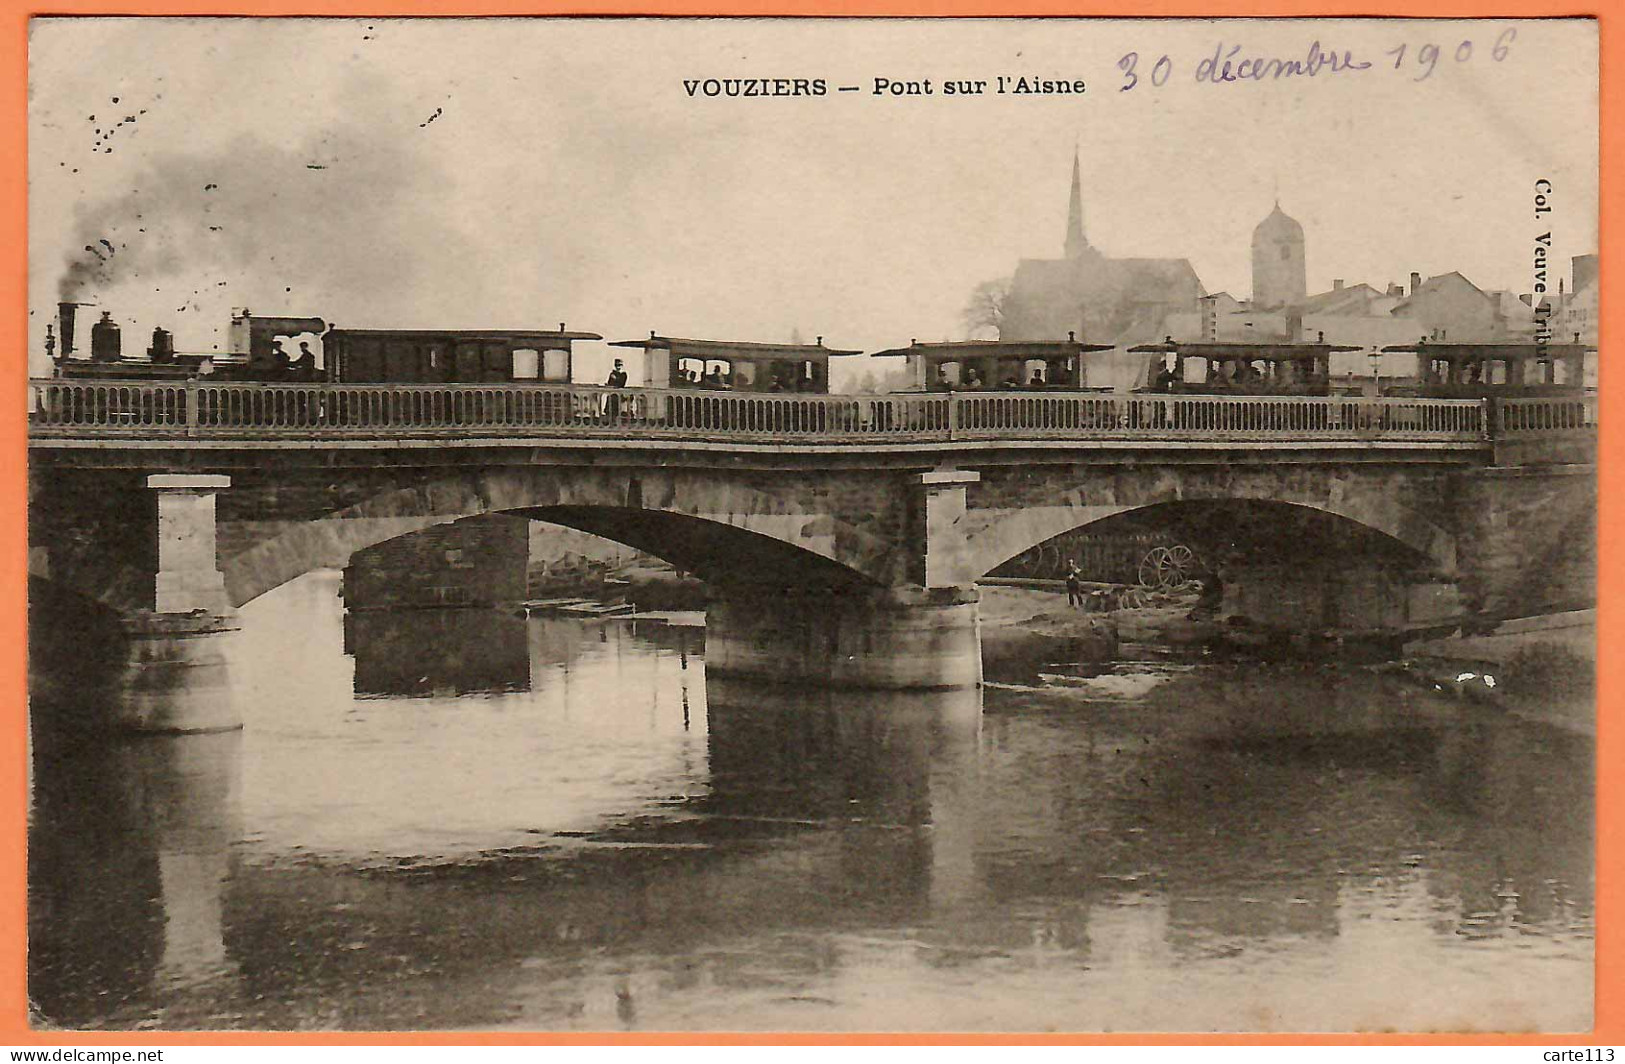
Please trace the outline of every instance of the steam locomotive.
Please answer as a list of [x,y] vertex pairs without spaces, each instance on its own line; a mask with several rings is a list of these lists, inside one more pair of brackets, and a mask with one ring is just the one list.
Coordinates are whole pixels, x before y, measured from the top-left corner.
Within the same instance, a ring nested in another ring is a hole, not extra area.
[[[191,354],[176,352],[170,332],[156,327],[144,358],[123,356],[120,328],[107,312],[92,326],[90,358],[74,358],[77,303],[59,303],[58,336],[46,338],[57,376],[75,379],[186,380],[376,384],[572,383],[575,341],[604,339],[599,333],[567,330],[562,322],[557,330],[468,330],[339,329],[316,317],[255,316],[245,309],[233,315],[225,353]],[[643,379],[648,387],[713,389],[765,393],[829,394],[829,359],[862,353],[826,347],[821,336],[815,344],[777,344],[686,339],[652,334],[646,339],[617,341],[610,346],[643,350]]]

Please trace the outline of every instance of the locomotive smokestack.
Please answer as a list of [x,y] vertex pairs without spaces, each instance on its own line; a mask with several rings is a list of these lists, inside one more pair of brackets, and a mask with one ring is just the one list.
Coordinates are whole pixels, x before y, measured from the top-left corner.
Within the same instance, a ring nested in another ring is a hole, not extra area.
[[65,360],[71,357],[74,350],[74,332],[77,303],[64,301],[58,304],[58,329],[60,340],[60,359]]
[[101,320],[92,325],[91,338],[92,359],[99,362],[115,362],[121,359],[121,338],[119,326],[113,321],[109,312],[103,311]]
[[168,363],[174,361],[174,350],[172,334],[161,327],[154,327],[151,345],[148,350],[148,358],[155,363]]

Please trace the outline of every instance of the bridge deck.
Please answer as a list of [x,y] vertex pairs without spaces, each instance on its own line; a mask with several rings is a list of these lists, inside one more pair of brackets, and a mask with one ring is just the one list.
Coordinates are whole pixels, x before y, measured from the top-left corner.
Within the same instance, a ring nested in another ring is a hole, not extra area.
[[1404,398],[1134,395],[1028,392],[878,395],[874,396],[747,395],[719,392],[542,385],[353,385],[51,380],[30,381],[30,436],[33,441],[257,441],[332,445],[365,440],[616,440],[769,444],[795,448],[974,441],[1115,442],[1194,446],[1241,443],[1268,446],[1380,443],[1457,447],[1520,434],[1595,430],[1598,411],[1595,396],[1498,401]]

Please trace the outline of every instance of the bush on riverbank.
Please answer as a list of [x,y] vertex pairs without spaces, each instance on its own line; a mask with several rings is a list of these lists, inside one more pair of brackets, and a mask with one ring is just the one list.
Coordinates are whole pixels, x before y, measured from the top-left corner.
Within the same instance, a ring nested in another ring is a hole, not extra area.
[[1594,699],[1596,686],[1594,659],[1566,646],[1542,642],[1519,647],[1505,660],[1503,676],[1507,694],[1520,699],[1554,701],[1587,701]]

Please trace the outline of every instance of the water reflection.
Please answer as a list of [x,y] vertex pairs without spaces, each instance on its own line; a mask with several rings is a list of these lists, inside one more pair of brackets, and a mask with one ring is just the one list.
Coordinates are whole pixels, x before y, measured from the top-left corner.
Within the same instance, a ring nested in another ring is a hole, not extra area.
[[33,821],[29,848],[31,994],[53,1020],[70,1026],[89,1025],[127,1008],[140,1008],[157,987],[178,1007],[159,1014],[179,1026],[188,1026],[186,991],[203,986],[203,1017],[231,993],[236,964],[227,955],[223,931],[223,890],[234,869],[234,846],[242,834],[238,789],[242,735],[234,732],[61,745],[48,736],[36,743]]
[[[456,625],[432,659],[398,626],[371,644],[352,623],[350,650],[333,588],[318,577],[251,605],[232,662],[252,710],[243,734],[38,749],[30,873],[31,991],[46,1014],[69,1025],[105,1027],[678,1029],[1198,1029],[1486,1026],[1583,1027],[1590,1021],[1592,741],[1466,703],[1438,700],[1377,671],[1150,666],[1071,670],[1043,663],[1002,689],[902,696],[707,681],[701,632],[676,628],[534,617],[520,630],[528,685],[486,683],[513,648],[465,647],[481,665],[448,672]],[[435,675],[404,697],[364,697],[363,660],[377,653],[380,676]]]
[[474,608],[426,608],[414,609],[347,611],[344,622],[344,650],[354,657],[354,692],[363,696],[459,695],[479,692],[528,689],[531,680],[528,629],[524,615],[510,610]]

